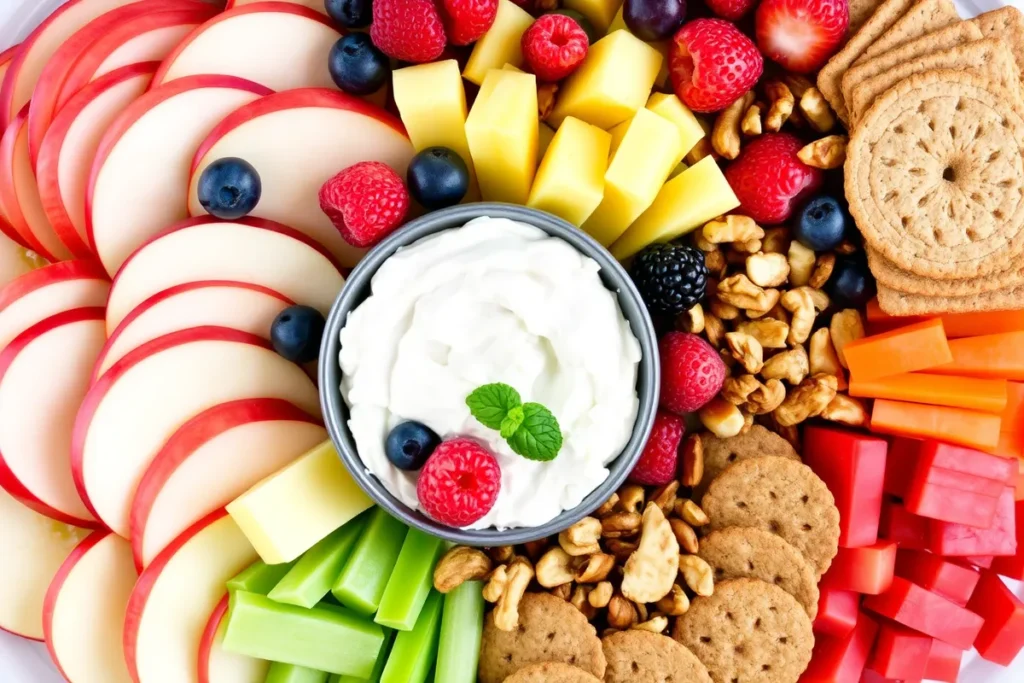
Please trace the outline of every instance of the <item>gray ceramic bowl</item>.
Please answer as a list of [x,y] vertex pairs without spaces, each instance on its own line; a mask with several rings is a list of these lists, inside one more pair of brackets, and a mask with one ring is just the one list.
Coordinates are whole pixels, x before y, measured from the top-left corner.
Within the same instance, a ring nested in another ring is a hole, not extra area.
[[[628,275],[607,251],[588,236],[570,224],[550,214],[516,205],[493,203],[461,205],[432,213],[411,222],[372,250],[352,272],[329,315],[319,361],[319,378],[322,409],[329,432],[345,464],[363,490],[378,504],[410,526],[457,543],[478,546],[512,545],[546,537],[564,529],[595,510],[622,484],[640,455],[650,433],[657,408],[660,374],[655,332],[646,308]],[[460,226],[481,216],[512,219],[535,226],[568,242],[601,265],[601,277],[608,288],[618,294],[619,304],[641,346],[642,358],[638,371],[639,412],[632,436],[623,452],[611,463],[609,477],[574,509],[568,510],[542,526],[505,529],[463,530],[442,525],[406,505],[389,493],[379,480],[368,472],[359,458],[355,443],[347,424],[348,410],[340,392],[341,372],[339,362],[340,334],[349,313],[370,294],[372,277],[384,261],[401,248],[432,234]]]

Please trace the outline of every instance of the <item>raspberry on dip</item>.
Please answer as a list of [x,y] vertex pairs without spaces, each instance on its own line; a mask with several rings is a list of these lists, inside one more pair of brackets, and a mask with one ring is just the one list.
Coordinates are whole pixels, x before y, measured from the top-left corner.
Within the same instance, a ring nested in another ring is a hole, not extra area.
[[[397,469],[386,456],[385,442],[391,429],[405,421],[418,421],[446,440],[461,437],[473,438],[494,455],[501,469],[500,491],[492,508],[466,528],[537,527],[577,505],[609,476],[608,463],[619,455],[631,436],[639,406],[636,385],[641,349],[612,292],[600,281],[598,264],[566,242],[532,226],[509,220],[483,217],[423,239],[389,257],[372,278],[371,295],[351,313],[340,335],[341,392],[350,410],[349,425],[362,463],[391,493],[411,507],[422,510],[417,497],[417,472]],[[503,383],[515,388],[525,401],[543,404],[557,419],[564,438],[555,459],[541,463],[516,454],[503,437],[474,418],[465,400],[476,388],[489,383]]]

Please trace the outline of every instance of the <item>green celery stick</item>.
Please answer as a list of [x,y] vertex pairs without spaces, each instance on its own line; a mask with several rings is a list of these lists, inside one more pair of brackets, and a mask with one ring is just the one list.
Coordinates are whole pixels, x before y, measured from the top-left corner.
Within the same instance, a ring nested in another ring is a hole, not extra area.
[[333,594],[341,604],[366,616],[372,616],[377,612],[382,596],[402,547],[408,528],[381,508],[374,508],[369,516],[365,529],[332,589]]
[[350,676],[346,676],[342,675],[330,680],[328,683],[380,683],[381,675],[386,664],[395,639],[393,630],[385,628],[385,643],[379,655],[373,671],[369,679],[362,679]]
[[415,627],[412,631],[402,631],[397,634],[392,650],[380,679],[380,683],[424,683],[432,670],[436,659],[442,611],[442,594],[432,590],[421,611]]
[[379,605],[375,620],[378,624],[403,631],[408,631],[414,628],[420,611],[433,585],[433,572],[438,559],[444,547],[444,541],[416,529],[410,529],[406,537],[400,553]]
[[384,641],[384,633],[381,627],[344,608],[324,609],[307,609],[275,602],[267,597],[243,591],[236,591],[230,594],[229,609],[222,647],[229,652],[271,661],[292,664],[326,672],[365,677],[371,674]]
[[292,563],[270,565],[258,560],[226,583],[229,591],[234,591],[238,590],[265,595],[292,569]]
[[436,679],[445,683],[476,683],[479,654],[483,628],[484,602],[482,591],[483,583],[476,581],[467,581],[446,595],[445,594],[438,650]]
[[277,662],[273,662],[270,667],[264,683],[325,683],[328,677],[328,673],[303,667]]
[[269,597],[275,601],[307,608],[312,608],[328,593],[341,571],[362,531],[366,521],[364,516],[360,516],[346,524],[321,541],[302,556],[291,569],[269,593]]

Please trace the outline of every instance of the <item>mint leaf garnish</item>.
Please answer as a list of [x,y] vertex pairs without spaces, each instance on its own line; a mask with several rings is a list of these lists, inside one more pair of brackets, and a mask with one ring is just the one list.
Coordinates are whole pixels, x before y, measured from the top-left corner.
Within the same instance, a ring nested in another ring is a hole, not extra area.
[[514,452],[528,459],[536,461],[549,461],[555,458],[562,446],[563,439],[559,424],[555,416],[541,404],[533,403],[527,403],[522,406],[524,417],[521,425],[508,439],[509,445]]
[[467,397],[466,402],[474,418],[489,429],[501,430],[504,421],[512,409],[521,406],[522,402],[519,393],[511,386],[501,383],[485,384],[476,389]]
[[508,439],[514,435],[524,421],[525,417],[524,408],[521,406],[516,406],[510,410],[506,416],[502,421],[500,427],[500,434],[503,439]]

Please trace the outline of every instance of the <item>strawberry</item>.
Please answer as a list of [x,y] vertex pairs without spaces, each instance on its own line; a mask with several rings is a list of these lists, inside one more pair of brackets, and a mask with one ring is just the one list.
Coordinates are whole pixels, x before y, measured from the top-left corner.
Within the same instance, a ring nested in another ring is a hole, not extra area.
[[849,22],[849,9],[848,0],[763,0],[755,13],[755,33],[758,46],[766,57],[778,63],[787,70],[798,73],[809,73],[819,70],[838,49],[845,38]]
[[753,87],[763,73],[763,60],[754,43],[731,23],[718,19],[697,19],[682,26],[672,39],[669,46],[669,66],[672,83],[676,94],[694,111],[709,113],[722,110]]
[[726,367],[716,350],[706,341],[698,335],[680,332],[670,332],[661,339],[659,346],[662,372],[660,402],[661,408],[680,415],[697,411],[720,392],[726,376]]
[[430,62],[438,58],[444,49],[447,41],[441,17],[432,0],[374,0],[372,9],[373,19],[370,29],[371,38],[374,44],[388,56],[401,61],[416,63]]
[[444,20],[449,42],[454,45],[467,45],[474,42],[484,35],[494,22],[498,7],[498,0],[443,0]]
[[796,155],[803,145],[799,139],[789,133],[768,133],[752,140],[743,149],[739,157],[726,168],[725,176],[741,204],[740,211],[760,223],[771,225],[782,223],[789,219],[795,207],[802,198],[821,187],[823,180],[822,172],[803,163]]
[[568,16],[557,14],[549,14],[540,16],[523,34],[521,44],[524,59],[530,70],[542,81],[555,82],[567,77],[582,63],[588,53],[589,41],[585,32],[578,22]]
[[409,194],[402,180],[397,173],[384,163],[367,161],[355,164],[332,177],[320,188],[319,199],[322,209],[349,244],[361,248],[373,246],[402,224],[410,203]]
[[706,0],[705,4],[718,17],[732,21],[737,21],[749,12],[755,5],[758,0]]
[[660,486],[668,483],[676,477],[679,445],[685,432],[685,421],[677,415],[659,410],[656,415],[651,434],[640,457],[629,476],[630,481],[645,485]]
[[456,438],[439,444],[421,470],[417,483],[417,494],[420,505],[426,514],[437,521],[453,527],[463,527],[477,521],[489,512],[494,505],[501,487],[501,470],[495,456],[477,442],[467,438]]

